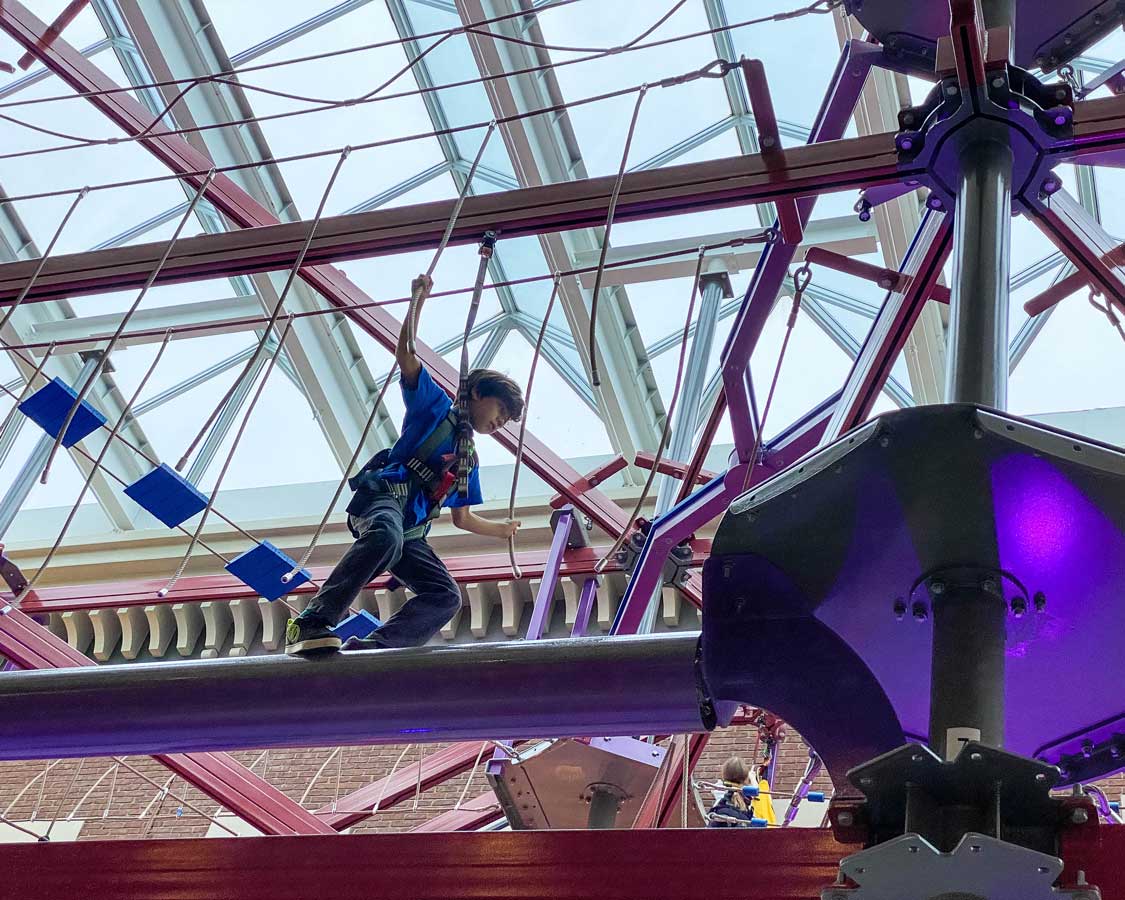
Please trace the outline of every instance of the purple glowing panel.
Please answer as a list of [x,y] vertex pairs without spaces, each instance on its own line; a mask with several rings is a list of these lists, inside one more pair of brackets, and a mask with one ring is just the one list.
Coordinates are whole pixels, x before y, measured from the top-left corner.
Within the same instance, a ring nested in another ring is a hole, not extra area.
[[[856,505],[851,517],[851,543],[837,578],[816,610],[816,618],[841,635],[867,664],[889,698],[906,734],[924,735],[928,730],[931,639],[929,623],[916,620],[908,610],[900,618],[895,611],[895,603],[922,568],[908,531],[901,527],[905,517],[894,483],[885,473],[875,473],[865,480],[860,491],[866,502]],[[856,596],[872,597],[873,615],[857,621],[855,601]]]
[[[1006,749],[1066,765],[1068,781],[1092,778],[1125,767],[1125,658],[1104,646],[1125,631],[1125,451],[969,405],[903,409],[863,426],[735,500],[716,535],[704,576],[704,669],[746,696],[719,693],[725,699],[753,702],[767,684],[777,688],[770,701],[787,705],[785,716],[802,734],[826,713],[804,687],[813,641],[833,660],[826,681],[849,677],[862,684],[860,662],[887,697],[904,734],[924,738],[928,728],[931,657],[932,599],[921,580],[929,574],[982,578],[991,573],[1003,584],[1006,601],[1017,600],[1008,619],[1006,691]],[[760,660],[724,659],[765,625],[777,631],[782,617],[795,644],[780,662],[782,674],[759,672]],[[851,749],[862,736],[854,733],[824,732],[837,746],[814,744],[832,770],[834,754]],[[885,737],[885,718],[867,718],[868,745]],[[867,685],[860,700],[840,701],[865,712],[878,694]],[[836,647],[813,623],[842,642]]]
[[991,473],[1001,565],[1018,576],[1031,594],[1043,593],[1044,609],[1009,618],[1007,696],[1008,708],[1007,735],[1012,747],[1028,753],[1037,750],[1045,734],[1060,735],[1080,731],[1112,713],[1125,711],[1125,659],[1104,645],[1125,631],[1125,535],[1075,480],[1085,480],[1091,488],[1106,479],[1091,472],[1073,471],[1069,477],[1055,460],[1013,452],[994,461]]

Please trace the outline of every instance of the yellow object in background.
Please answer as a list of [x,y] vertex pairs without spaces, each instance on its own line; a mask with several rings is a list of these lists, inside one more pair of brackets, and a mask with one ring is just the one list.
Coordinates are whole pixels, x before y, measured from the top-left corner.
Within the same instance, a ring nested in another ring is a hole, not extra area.
[[769,782],[763,778],[758,782],[759,795],[751,801],[751,810],[753,817],[763,819],[771,826],[777,824],[776,817],[773,806]]

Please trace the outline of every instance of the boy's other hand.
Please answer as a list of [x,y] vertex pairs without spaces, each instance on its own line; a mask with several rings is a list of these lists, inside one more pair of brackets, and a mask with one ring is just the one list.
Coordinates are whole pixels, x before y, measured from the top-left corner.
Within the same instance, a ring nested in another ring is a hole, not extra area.
[[521,520],[506,519],[502,524],[503,532],[503,536],[506,538],[510,538],[514,536],[522,524]]

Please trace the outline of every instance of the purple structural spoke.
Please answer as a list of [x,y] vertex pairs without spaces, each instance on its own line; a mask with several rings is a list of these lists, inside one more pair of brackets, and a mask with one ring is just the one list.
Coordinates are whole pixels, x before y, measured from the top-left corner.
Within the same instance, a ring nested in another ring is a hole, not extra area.
[[552,542],[541,583],[534,603],[531,618],[526,635],[526,640],[539,640],[548,626],[562,561],[574,520],[573,507],[565,506],[557,521]]
[[[720,363],[738,461],[725,475],[700,488],[654,524],[630,580],[611,632],[617,634],[635,634],[658,583],[668,551],[721,512],[741,490],[758,427],[748,363],[795,256],[796,246],[779,241],[764,247],[745,297],[721,355]],[[853,39],[845,45],[810,135],[809,143],[834,140],[843,135],[872,66],[884,58],[880,46]],[[808,223],[816,197],[801,198],[797,205],[803,228]],[[751,484],[773,471],[758,471],[756,460]]]
[[[741,462],[747,462],[756,438],[749,378],[749,361],[796,254],[797,246],[779,240],[763,249],[750,284],[721,356],[721,368],[735,443]],[[836,140],[843,136],[872,65],[883,58],[879,46],[852,39],[845,46],[814,124],[808,144]],[[807,225],[816,200],[815,196],[801,198],[796,205],[803,229]]]
[[585,581],[582,588],[574,624],[571,633],[571,637],[585,637],[594,605],[596,598],[599,581],[597,576],[589,576]]

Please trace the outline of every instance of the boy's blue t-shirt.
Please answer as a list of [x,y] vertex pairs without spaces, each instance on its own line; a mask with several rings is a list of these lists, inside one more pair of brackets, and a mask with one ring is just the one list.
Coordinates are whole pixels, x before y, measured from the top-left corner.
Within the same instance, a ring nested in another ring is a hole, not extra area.
[[[452,400],[433,380],[424,366],[418,376],[417,385],[412,389],[401,383],[402,394],[406,409],[400,437],[390,451],[391,464],[378,473],[382,479],[401,482],[408,480],[408,471],[402,463],[410,457],[445,417],[452,406]],[[478,467],[474,465],[469,476],[467,497],[460,497],[455,491],[443,503],[444,508],[482,504]],[[412,527],[425,519],[429,509],[429,502],[419,490],[408,498],[404,512],[404,528]],[[455,453],[456,436],[452,435],[435,450],[433,457]]]

